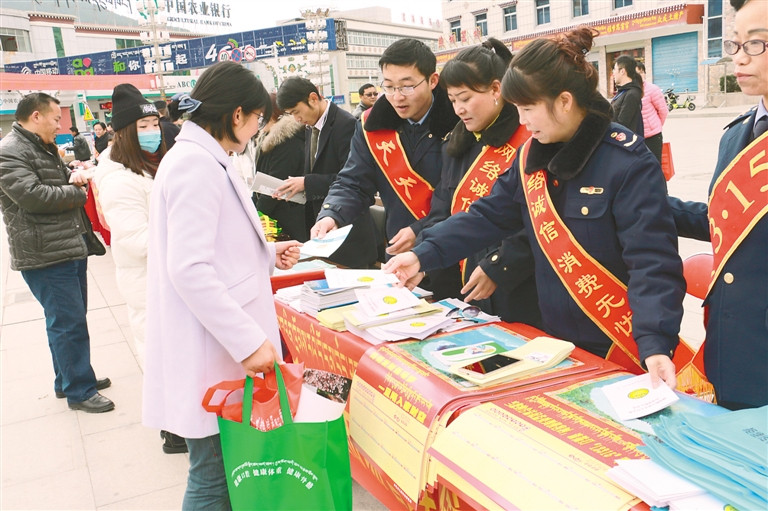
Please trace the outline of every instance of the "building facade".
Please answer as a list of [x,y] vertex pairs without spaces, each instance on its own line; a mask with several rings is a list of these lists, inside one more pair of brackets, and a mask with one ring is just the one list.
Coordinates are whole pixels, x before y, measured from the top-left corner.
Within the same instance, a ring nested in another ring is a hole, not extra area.
[[678,92],[689,91],[696,95],[699,105],[718,106],[725,101],[725,94],[719,95],[719,78],[732,72],[729,58],[722,59],[722,38],[728,36],[734,13],[727,0],[696,0],[685,2],[662,0],[481,0],[469,2],[458,0],[442,0],[444,29],[438,44],[438,58],[440,63],[446,62],[464,46],[477,44],[490,35],[504,41],[513,51],[518,50],[534,38],[551,36],[581,25],[591,26],[600,32],[594,47],[587,57],[600,72],[599,90],[609,98],[615,90],[610,73],[615,59],[622,54],[630,55],[646,65],[649,79],[664,89],[672,88]]

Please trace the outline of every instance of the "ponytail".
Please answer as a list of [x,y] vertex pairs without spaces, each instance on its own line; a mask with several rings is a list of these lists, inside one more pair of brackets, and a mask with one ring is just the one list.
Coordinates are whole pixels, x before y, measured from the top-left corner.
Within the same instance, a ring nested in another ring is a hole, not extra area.
[[440,75],[440,83],[443,88],[451,87],[466,86],[477,92],[485,92],[495,80],[501,80],[512,58],[512,54],[505,44],[494,38],[490,38],[479,45],[464,49],[446,64]]

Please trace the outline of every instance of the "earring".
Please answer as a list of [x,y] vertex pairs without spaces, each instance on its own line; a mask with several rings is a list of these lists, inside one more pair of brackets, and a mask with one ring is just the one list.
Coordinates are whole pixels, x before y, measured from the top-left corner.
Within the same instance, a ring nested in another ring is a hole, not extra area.
[[497,106],[498,104],[498,99],[496,98],[494,98],[494,106]]

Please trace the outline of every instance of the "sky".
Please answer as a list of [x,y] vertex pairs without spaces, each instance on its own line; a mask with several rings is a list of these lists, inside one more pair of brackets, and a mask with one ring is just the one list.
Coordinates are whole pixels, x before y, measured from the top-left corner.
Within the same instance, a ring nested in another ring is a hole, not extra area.
[[301,16],[301,11],[306,9],[329,8],[335,10],[346,10],[377,6],[390,7],[395,20],[402,20],[402,13],[406,13],[409,20],[411,15],[415,15],[417,20],[422,16],[426,20],[430,18],[439,20],[442,18],[441,11],[441,0],[316,0],[312,1],[300,0],[230,0],[226,2],[231,6],[232,20],[234,31],[265,28],[276,26],[278,21]]

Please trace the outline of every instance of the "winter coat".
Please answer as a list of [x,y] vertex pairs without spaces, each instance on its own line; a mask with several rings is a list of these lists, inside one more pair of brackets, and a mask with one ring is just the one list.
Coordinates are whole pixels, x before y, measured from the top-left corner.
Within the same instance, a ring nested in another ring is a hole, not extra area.
[[[334,219],[339,227],[347,225],[374,203],[374,195],[378,192],[386,212],[386,235],[389,240],[398,233],[400,229],[410,226],[417,235],[421,231],[424,219],[417,220],[404,205],[371,154],[364,136],[362,124],[358,122],[351,144],[349,158],[331,187],[317,219],[328,216]],[[406,155],[413,170],[434,187],[439,183],[441,172],[441,146],[443,137],[454,127],[458,120],[444,90],[438,86],[433,92],[434,101],[426,120],[420,125],[411,126],[408,120],[401,119],[385,97],[381,97],[370,110],[364,126],[365,131],[396,130],[400,137]]]
[[642,101],[643,91],[642,87],[632,80],[628,83],[617,87],[617,91],[611,102],[613,114],[612,120],[624,126],[640,136],[644,138],[644,132],[642,112]]
[[[632,328],[641,361],[654,354],[670,355],[677,345],[685,287],[673,219],[666,198],[666,185],[657,160],[646,148],[641,138],[625,128],[591,112],[582,122],[574,137],[564,144],[542,144],[532,138],[524,171],[529,174],[543,168],[548,174],[548,190],[556,211],[575,239],[589,254],[628,287],[628,299],[633,312]],[[516,158],[511,169],[499,177],[490,195],[474,202],[467,213],[459,213],[423,232],[423,242],[414,248],[423,269],[444,266],[515,233],[524,225],[535,261],[535,276],[544,330],[550,335],[570,341],[582,348],[600,356],[607,354],[612,342],[575,302],[552,267],[537,241],[521,184],[520,159]],[[607,112],[609,105],[603,100],[592,106]]]
[[0,202],[8,235],[12,270],[27,270],[47,267],[58,263],[86,258],[89,254],[83,235],[88,232],[92,235],[92,228],[83,207],[86,202],[85,188],[69,183],[70,172],[59,156],[58,149],[54,144],[44,144],[37,135],[14,123],[11,132],[0,141]]
[[[293,176],[301,176],[304,170],[305,126],[297,121],[290,115],[284,115],[273,125],[261,141],[259,157],[256,163],[256,171],[268,174],[281,179],[286,179]],[[276,220],[278,224],[290,238],[303,242],[308,240],[308,229],[306,225],[304,205],[288,201],[274,199],[268,195],[260,194],[258,198],[256,204],[259,211]]]
[[[534,263],[530,247],[524,230],[520,228],[516,234],[482,249],[468,257],[464,271],[464,281],[468,280],[478,265],[498,287],[490,297],[476,302],[486,313],[498,315],[507,322],[521,322],[540,327],[541,318],[533,275]],[[443,145],[442,162],[442,176],[432,198],[430,212],[425,221],[425,229],[451,216],[452,200],[460,183],[485,146],[502,147],[520,126],[516,108],[510,104],[505,104],[498,118],[482,132],[480,140],[459,121]],[[458,275],[451,297],[459,297],[463,279]],[[459,265],[453,265],[453,271],[459,272]]]
[[111,233],[112,256],[115,264],[117,285],[129,309],[129,320],[139,354],[139,359],[143,364],[146,303],[146,277],[150,195],[153,183],[152,176],[145,173],[140,175],[133,172],[122,164],[110,159],[111,147],[101,154],[93,179],[98,192],[98,199]]
[[78,134],[73,137],[73,148],[75,159],[81,161],[89,161],[91,158],[91,152],[88,143],[85,138],[82,134]]
[[644,94],[642,98],[642,114],[644,131],[643,136],[647,139],[662,132],[662,128],[669,112],[663,93],[657,85],[646,81],[644,84]]
[[[707,377],[714,386],[718,400],[753,407],[768,405],[768,386],[765,379],[768,374],[768,257],[765,252],[768,245],[768,217],[764,216],[753,228],[726,262],[705,301],[709,308],[709,320],[706,326],[706,340],[704,358]],[[750,143],[757,109],[753,108],[730,123],[721,138],[716,166],[707,197],[711,194],[712,188],[723,172],[741,151]],[[669,201],[672,207],[679,236],[710,242],[710,235],[707,203],[690,201],[686,202],[670,196]]]
[[193,121],[186,121],[174,146],[164,157],[157,172],[150,200],[148,257],[146,353],[143,400],[143,422],[146,426],[169,431],[187,438],[203,438],[219,433],[216,415],[205,411],[200,404],[208,388],[222,381],[242,379],[246,374],[240,362],[252,354],[265,342],[272,342],[278,354],[282,353],[270,277],[275,265],[275,246],[266,241],[251,194],[234,168],[230,158],[218,142]]

